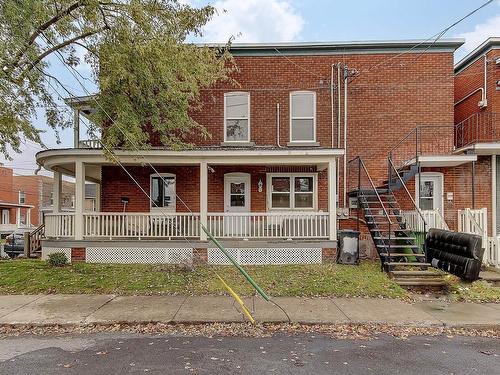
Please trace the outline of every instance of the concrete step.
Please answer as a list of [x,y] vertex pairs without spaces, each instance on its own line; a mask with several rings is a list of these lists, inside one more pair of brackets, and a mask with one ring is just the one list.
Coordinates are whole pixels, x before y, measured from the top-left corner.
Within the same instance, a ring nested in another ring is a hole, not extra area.
[[417,286],[424,287],[431,286],[435,287],[442,286],[444,286],[448,284],[443,280],[439,280],[433,281],[422,279],[424,280],[421,279],[417,280],[409,280],[411,281],[405,280],[395,280],[396,283],[401,286]]
[[399,257],[425,257],[425,254],[413,254],[399,253],[395,253],[391,252],[390,255],[387,253],[381,253],[378,255],[382,256]]
[[413,266],[422,267],[426,266],[428,267],[432,265],[430,263],[416,262],[386,262],[385,265],[390,266]]
[[394,270],[389,272],[390,274],[391,275],[398,278],[402,278],[416,276],[433,276],[438,275],[440,274],[436,272],[431,270],[421,271],[423,270]]

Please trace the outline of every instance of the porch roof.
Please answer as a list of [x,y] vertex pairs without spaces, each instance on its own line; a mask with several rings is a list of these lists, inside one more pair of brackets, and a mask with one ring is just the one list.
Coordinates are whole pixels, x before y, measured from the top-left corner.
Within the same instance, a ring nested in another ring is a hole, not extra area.
[[[331,159],[344,155],[344,149],[338,149],[315,147],[287,147],[265,146],[212,146],[208,147],[199,147],[181,151],[156,148],[138,151],[126,150],[115,150],[115,155],[123,165],[140,165],[146,163],[157,165],[197,165],[203,162],[214,165],[322,165],[326,166]],[[102,149],[72,149],[54,149],[41,151],[36,154],[37,163],[47,169],[53,171],[57,171],[73,176],[76,160],[97,167],[87,169],[87,177],[88,181],[100,182],[100,172],[99,167],[103,165],[113,165],[113,161],[106,157]]]

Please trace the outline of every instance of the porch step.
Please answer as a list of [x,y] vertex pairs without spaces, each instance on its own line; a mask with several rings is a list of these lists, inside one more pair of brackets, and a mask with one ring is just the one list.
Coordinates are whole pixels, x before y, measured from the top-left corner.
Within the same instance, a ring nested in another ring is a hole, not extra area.
[[395,280],[396,283],[401,286],[413,286],[418,287],[416,286],[427,287],[434,287],[445,286],[448,284],[443,279],[437,280],[439,279],[433,280],[435,279],[429,280],[424,278],[420,279],[421,278],[415,278],[417,279],[405,280]]
[[391,251],[390,255],[387,253],[382,253],[378,254],[381,256],[392,257],[425,257],[425,254],[417,254],[399,253],[392,253]]
[[[391,244],[390,248],[395,248],[393,249],[402,248],[417,248],[421,247],[419,245],[403,244],[393,245]],[[383,244],[377,244],[376,247],[381,248],[387,248],[390,246]]]
[[431,265],[430,263],[418,262],[385,262],[384,264],[388,266],[411,266],[426,267],[430,267]]
[[436,272],[431,270],[422,271],[424,270],[395,270],[390,272],[390,274],[399,278],[402,278],[416,276],[435,276],[440,274]]
[[374,236],[373,239],[375,240],[379,240],[402,241],[414,241],[417,239],[414,237],[403,237],[393,236],[389,238],[390,237],[378,236]]
[[384,214],[366,214],[365,212],[365,218],[366,216],[371,217],[385,217],[389,216],[390,217],[403,217],[403,215],[399,214],[388,214],[387,216]]

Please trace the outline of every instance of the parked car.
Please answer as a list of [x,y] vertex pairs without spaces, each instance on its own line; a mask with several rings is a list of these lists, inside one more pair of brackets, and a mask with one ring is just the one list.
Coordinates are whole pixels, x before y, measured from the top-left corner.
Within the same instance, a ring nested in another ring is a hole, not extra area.
[[24,233],[31,232],[32,228],[19,228],[12,233],[6,237],[6,242],[4,245],[4,251],[9,257],[13,258],[19,255],[24,253]]

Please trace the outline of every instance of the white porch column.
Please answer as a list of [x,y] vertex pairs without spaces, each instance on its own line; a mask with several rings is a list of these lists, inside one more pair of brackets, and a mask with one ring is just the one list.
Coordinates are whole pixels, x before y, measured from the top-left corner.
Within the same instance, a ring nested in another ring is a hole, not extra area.
[[73,127],[74,125],[74,148],[79,148],[80,134],[80,128],[79,130],[80,124],[80,117],[79,110],[75,109],[74,112]]
[[[207,218],[208,204],[208,167],[207,162],[201,162],[200,165],[200,185],[199,183],[200,189],[200,224],[207,227],[207,222],[208,216]],[[200,228],[200,241],[207,241],[207,236],[205,232]]]
[[95,211],[100,212],[101,210],[101,185],[100,183],[96,183],[96,187],[95,192],[96,196],[95,197]]
[[329,240],[337,240],[337,219],[336,188],[337,187],[336,180],[336,159],[332,159],[334,160],[328,162],[328,200],[329,222]]
[[17,228],[21,227],[21,209],[22,208],[18,207],[16,209],[16,226]]
[[62,181],[62,174],[59,172],[54,172],[53,177],[54,182],[53,187],[53,207],[52,212],[54,213],[58,213],[61,211]]
[[83,240],[83,218],[85,195],[85,166],[83,162],[77,161],[75,164],[75,209],[74,226],[75,224],[74,232],[75,240]]
[[27,208],[26,215],[26,225],[27,227],[31,227],[31,208]]

